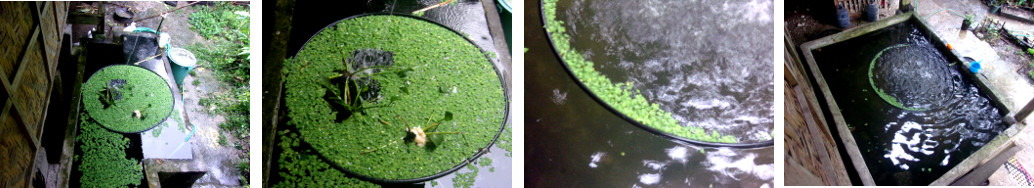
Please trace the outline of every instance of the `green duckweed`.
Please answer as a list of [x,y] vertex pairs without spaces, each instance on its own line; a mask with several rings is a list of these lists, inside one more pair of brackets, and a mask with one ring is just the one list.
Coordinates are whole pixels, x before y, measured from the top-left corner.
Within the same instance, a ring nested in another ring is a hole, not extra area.
[[280,169],[274,169],[283,180],[269,187],[279,188],[284,187],[380,187],[378,185],[351,177],[343,172],[333,168],[311,152],[295,150],[299,145],[300,140],[297,133],[282,131],[278,133],[280,142],[279,143],[281,150],[279,161]]
[[[494,67],[479,49],[461,36],[435,24],[407,17],[383,15],[373,15],[345,20],[326,28],[311,39],[293,60],[293,63],[285,63],[285,99],[289,120],[287,124],[298,128],[302,139],[327,158],[329,162],[363,175],[385,179],[412,179],[440,173],[466,160],[491,142],[504,120],[506,100]],[[336,74],[335,70],[344,69],[341,55],[360,49],[375,49],[392,52],[394,65],[382,71],[411,70],[401,74],[379,74],[372,77],[380,86],[379,98],[362,103],[364,107],[380,106],[366,109],[339,123],[335,121],[337,112],[323,97],[327,91],[317,83]],[[443,119],[446,113],[454,114],[452,120],[442,122],[433,132],[463,132],[459,134],[429,135],[432,145],[421,147],[404,141],[406,125],[428,127],[428,119],[435,121]],[[452,88],[442,93],[441,88]]]
[[[163,121],[172,112],[173,99],[170,87],[163,78],[144,68],[130,65],[113,65],[102,69],[95,73],[82,87],[83,102],[86,110],[99,124],[111,130],[128,133],[144,131]],[[127,81],[120,90],[122,94],[122,99],[116,101],[106,109],[101,99],[102,94],[110,80],[121,79]],[[142,111],[141,118],[134,117],[134,111]]]
[[556,0],[544,0],[543,7],[546,23],[545,27],[558,53],[581,83],[585,85],[590,91],[619,112],[643,124],[674,135],[693,140],[723,143],[735,143],[739,142],[736,138],[730,135],[719,135],[716,130],[709,133],[702,128],[694,126],[682,126],[673,118],[671,113],[660,109],[659,105],[647,101],[631,83],[615,83],[603,75],[594,68],[594,63],[585,58],[586,57],[569,45],[570,37],[566,32],[566,28],[563,26],[564,22],[557,19]]
[[130,144],[130,140],[119,133],[112,132],[102,127],[95,122],[91,121],[90,116],[84,113],[81,116],[80,132],[76,139],[79,148],[82,152],[81,156],[74,157],[81,164],[76,168],[83,174],[80,180],[80,187],[122,187],[130,185],[140,185],[143,178],[142,166],[138,164],[139,161],[127,158],[126,150]]

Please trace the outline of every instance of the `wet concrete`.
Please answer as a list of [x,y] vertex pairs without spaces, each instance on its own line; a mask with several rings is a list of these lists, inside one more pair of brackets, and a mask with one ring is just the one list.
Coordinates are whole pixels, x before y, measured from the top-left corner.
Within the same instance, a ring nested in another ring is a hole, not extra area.
[[[943,37],[964,56],[969,56],[983,61],[980,75],[987,77],[991,86],[1001,92],[1010,103],[1009,109],[1013,111],[1017,110],[1034,98],[1034,87],[1020,74],[1015,71],[1018,67],[1014,63],[1003,61],[993,49],[987,43],[976,38],[972,32],[967,32],[969,36],[962,38],[953,37],[959,35],[959,26],[963,18],[953,15],[938,13],[926,19],[927,23],[940,35],[947,37]],[[977,0],[968,0],[960,2],[948,1],[920,0],[919,14],[925,16],[943,8],[954,9],[961,12],[971,12],[977,15],[978,20],[986,16],[987,12],[987,6],[982,4],[984,2]],[[1014,156],[1023,164],[1034,164],[1034,130],[1029,126],[1011,141],[1024,148]],[[1011,181],[1003,167],[993,174],[990,180],[994,185],[1018,185],[1009,183]],[[1034,118],[1027,117],[1026,125],[1034,122]],[[1022,25],[1016,21],[1009,24]],[[1029,28],[1032,26],[1026,25],[1019,28]]]

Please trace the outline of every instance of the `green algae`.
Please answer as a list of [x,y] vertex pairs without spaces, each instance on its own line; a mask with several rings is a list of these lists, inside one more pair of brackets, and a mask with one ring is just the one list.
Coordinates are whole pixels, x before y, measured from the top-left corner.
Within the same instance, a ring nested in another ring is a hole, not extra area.
[[[460,36],[447,29],[431,23],[407,17],[382,15],[373,15],[344,20],[316,34],[290,63],[285,64],[285,99],[289,120],[287,124],[298,128],[302,138],[331,163],[361,175],[384,179],[410,179],[424,177],[443,172],[465,161],[490,143],[501,127],[505,111],[506,99],[493,66],[478,48]],[[316,82],[337,74],[333,71],[344,69],[339,51],[349,52],[362,49],[374,49],[393,52],[393,65],[383,71],[396,71],[400,69],[413,69],[401,74],[381,74],[370,77],[380,84],[379,100],[364,101],[363,106],[383,106],[355,113],[342,122],[335,122],[335,111],[323,97],[327,90]],[[462,134],[428,135],[433,144],[423,148],[404,141],[406,125],[428,127],[427,117],[442,117],[443,111],[455,114],[452,120],[441,122],[436,131],[458,131]],[[451,88],[446,92],[441,92],[441,88]]]
[[584,55],[571,47],[570,43],[570,37],[566,32],[566,28],[563,26],[564,22],[557,19],[556,0],[543,0],[543,8],[546,23],[545,27],[556,50],[563,61],[583,85],[599,98],[618,111],[628,117],[647,126],[681,137],[693,140],[723,143],[739,143],[737,139],[730,135],[720,135],[716,130],[709,133],[702,128],[694,126],[682,126],[673,118],[671,113],[660,109],[659,104],[648,102],[631,83],[614,83],[595,69],[594,63],[586,59]]
[[868,78],[870,85],[879,97],[891,105],[898,108],[910,111],[925,111],[929,109],[924,108],[920,108],[908,107],[904,106],[898,99],[890,95],[885,93],[882,89],[876,87],[873,78],[873,69],[877,60],[885,51],[896,48],[911,46],[906,44],[898,44],[885,48],[876,54],[871,61],[868,71]]
[[123,187],[129,185],[140,185],[143,178],[142,166],[138,164],[139,161],[127,158],[125,150],[130,146],[130,140],[121,134],[109,131],[91,120],[87,114],[84,112],[81,116],[80,132],[76,139],[79,148],[83,154],[74,158],[82,163],[76,168],[83,174],[80,180],[80,187]]
[[[167,117],[172,110],[173,102],[171,90],[165,80],[149,70],[140,67],[128,65],[113,65],[104,68],[95,73],[82,87],[83,102],[86,110],[99,124],[113,131],[128,133],[139,132],[152,128]],[[101,99],[103,91],[107,88],[110,80],[123,79],[127,83],[120,89],[123,99],[114,101],[112,105],[105,107]],[[138,110],[142,112],[142,118],[136,118],[133,113]]]

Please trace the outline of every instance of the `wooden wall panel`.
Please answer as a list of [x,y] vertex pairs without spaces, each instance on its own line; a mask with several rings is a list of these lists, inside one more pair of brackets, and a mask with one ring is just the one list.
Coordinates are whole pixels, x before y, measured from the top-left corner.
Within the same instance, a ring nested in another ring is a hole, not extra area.
[[0,153],[0,182],[5,182],[6,187],[26,187],[28,180],[28,171],[31,167],[33,152],[35,146],[30,144],[19,126],[20,121],[17,117],[17,112],[12,108],[6,116],[0,118],[3,121],[0,121],[0,148],[6,149]]
[[25,48],[25,44],[28,42],[35,27],[36,23],[32,16],[32,9],[30,3],[20,2],[6,2],[0,2],[0,18],[6,18],[4,22],[0,22],[0,52],[0,75],[7,76],[7,80],[13,80],[14,73],[20,63],[20,58]]
[[0,65],[0,187],[27,187],[34,170],[31,165],[35,162],[36,151],[39,151],[47,104],[59,57],[64,25],[67,18],[68,2],[8,2],[0,2]]

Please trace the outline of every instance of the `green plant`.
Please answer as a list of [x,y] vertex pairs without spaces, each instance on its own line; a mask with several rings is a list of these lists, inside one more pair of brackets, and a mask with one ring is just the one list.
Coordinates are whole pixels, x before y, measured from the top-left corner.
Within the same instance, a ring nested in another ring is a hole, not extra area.
[[81,124],[80,128],[80,132],[76,138],[77,146],[82,152],[81,156],[76,155],[75,160],[81,163],[77,168],[83,174],[80,180],[80,187],[120,187],[130,185],[140,185],[143,178],[142,166],[138,164],[137,160],[127,158],[125,151],[129,146],[130,140],[118,133],[111,132],[105,129],[92,120],[88,114],[82,113],[80,117]]
[[192,83],[193,86],[198,86],[200,83],[199,79],[195,79]]
[[354,178],[332,167],[323,160],[319,158],[317,154],[308,149],[299,149],[301,141],[297,133],[285,131],[278,131],[279,141],[278,146],[281,148],[278,160],[279,165],[279,169],[273,169],[283,180],[271,186],[275,188],[298,187],[380,187],[379,185]]
[[[446,112],[443,118],[432,123],[431,124],[432,117],[428,117],[427,127],[422,128],[419,126],[415,127],[411,127],[406,120],[399,117],[403,122],[406,126],[406,130],[407,134],[404,140],[408,142],[413,142],[420,147],[424,147],[427,143],[431,142],[427,137],[428,135],[445,134],[460,134],[460,132],[433,132],[430,130],[436,130],[435,128],[439,125],[444,121],[452,120],[453,116],[451,112]],[[387,126],[392,126],[388,122],[381,120],[381,123]],[[374,151],[370,150],[366,153]]]
[[563,21],[557,20],[556,0],[544,0],[543,9],[546,23],[545,27],[555,47],[561,58],[572,70],[578,81],[583,83],[594,94],[623,114],[645,125],[685,138],[709,142],[732,143],[738,142],[735,137],[728,135],[720,135],[716,130],[709,133],[702,128],[690,125],[686,126],[681,125],[673,118],[671,113],[660,109],[658,104],[648,102],[634,87],[631,83],[615,83],[594,68],[594,64],[578,51],[572,48],[569,42],[571,37],[566,32]]
[[1030,71],[1028,74],[1032,80],[1033,78],[1034,80],[1034,70]]
[[220,133],[218,135],[218,141],[217,141],[220,146],[227,146],[228,144],[228,140],[227,142],[226,136]]
[[[241,181],[241,185],[249,186],[248,179],[250,179],[250,159],[246,158],[243,158],[237,163],[236,168],[239,173],[239,178]],[[249,151],[247,156],[251,156]]]
[[985,30],[988,34],[987,37],[987,41],[995,41],[999,39],[1000,39],[1000,27],[998,27],[993,24],[987,24],[989,25],[985,26]]
[[[298,55],[284,64],[285,107],[290,118],[286,124],[297,128],[314,150],[326,156],[327,162],[348,169],[363,169],[360,174],[388,179],[403,179],[423,177],[450,169],[460,161],[467,160],[476,152],[487,145],[503,124],[506,102],[504,91],[493,66],[480,50],[461,36],[432,23],[408,17],[373,15],[347,19],[330,26],[313,36]],[[345,75],[341,72],[345,65],[342,61],[342,52],[353,52],[374,49],[393,53],[391,66],[380,70],[387,73],[371,77],[379,84],[378,100],[363,101],[362,106],[383,106],[365,109],[339,122],[333,116],[339,113],[325,97],[328,91],[320,81],[336,75]],[[458,135],[430,137],[437,146],[413,147],[398,139],[408,134],[399,127],[409,120],[422,119],[432,116],[441,117],[444,110],[454,114],[452,120],[437,127],[442,130],[462,132]],[[380,121],[384,121],[394,126],[386,126]],[[376,148],[376,152],[366,152]],[[442,88],[449,88],[446,93]]]
[[163,79],[150,71],[140,67],[125,65],[114,65],[101,69],[96,73],[82,86],[84,91],[97,91],[95,92],[82,92],[84,108],[98,123],[112,130],[123,132],[139,132],[152,127],[161,121],[171,113],[173,100],[171,91]]

